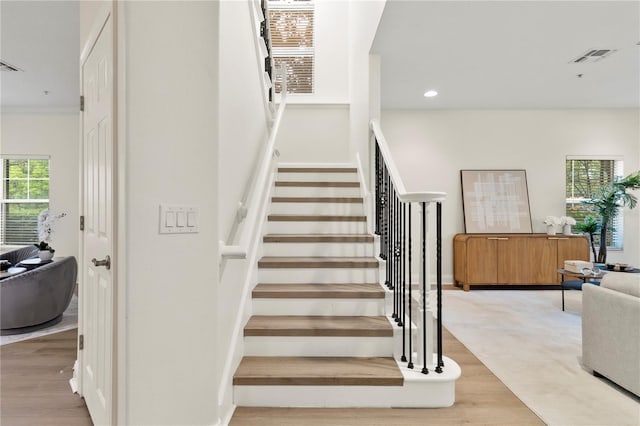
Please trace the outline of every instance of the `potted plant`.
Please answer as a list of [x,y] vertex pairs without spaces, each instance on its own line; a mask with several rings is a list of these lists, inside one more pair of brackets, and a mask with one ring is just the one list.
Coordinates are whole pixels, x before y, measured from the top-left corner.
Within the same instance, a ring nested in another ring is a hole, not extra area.
[[583,233],[588,234],[591,248],[593,256],[594,262],[597,260],[597,253],[596,253],[594,237],[599,228],[599,224],[594,216],[588,216],[584,218],[583,222],[575,224],[575,228],[576,230]]
[[39,258],[44,261],[48,261],[52,259],[55,252],[55,251],[47,242],[43,241],[33,245],[38,248],[39,252],[38,253]]
[[53,230],[52,229],[53,224],[59,219],[67,215],[65,213],[55,214],[51,213],[49,209],[44,209],[38,216],[38,235],[41,242],[34,244],[39,250],[39,256],[41,260],[48,261],[52,259],[55,251],[49,244]]
[[561,224],[560,218],[559,218],[555,216],[548,216],[544,219],[543,223],[548,226],[547,227],[547,234],[550,235],[555,235],[556,233],[556,227]]
[[605,187],[600,189],[597,193],[593,194],[591,199],[582,202],[591,207],[591,210],[598,214],[600,221],[599,226],[600,232],[599,249],[597,258],[595,259],[597,263],[606,263],[607,253],[607,233],[611,228],[613,219],[618,215],[621,207],[635,208],[637,204],[637,197],[627,191],[640,189],[640,170],[623,178],[614,180]]

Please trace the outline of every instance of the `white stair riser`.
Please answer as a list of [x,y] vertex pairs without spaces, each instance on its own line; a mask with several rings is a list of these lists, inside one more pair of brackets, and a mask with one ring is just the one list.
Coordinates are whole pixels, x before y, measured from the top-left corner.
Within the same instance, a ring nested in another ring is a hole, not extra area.
[[274,234],[362,234],[366,233],[366,222],[321,222],[275,221],[267,221],[267,233]]
[[313,215],[364,215],[364,210],[362,202],[348,203],[332,203],[300,202],[272,202],[270,212],[273,214],[290,214]]
[[358,182],[358,174],[351,172],[344,173],[332,172],[323,173],[315,172],[296,173],[290,172],[278,172],[277,177],[277,181],[318,182]]
[[354,257],[372,257],[374,253],[372,244],[366,243],[264,243],[263,248],[265,256],[282,256],[286,257],[295,256],[331,256],[335,257],[339,256]]
[[259,268],[258,275],[258,282],[267,284],[272,283],[292,284],[301,283],[366,283],[377,282],[378,278],[378,272],[376,268]]
[[252,301],[252,313],[255,315],[314,315],[337,316],[376,316],[385,315],[384,308],[384,299],[355,299],[293,298],[254,298]]
[[244,354],[250,356],[323,356],[384,357],[393,356],[393,347],[394,341],[393,337],[344,337],[322,336],[244,336]]
[[279,197],[361,197],[360,187],[280,187],[276,186],[274,190],[274,196]]
[[400,367],[405,379],[403,386],[286,386],[282,385],[268,386],[253,386],[234,385],[234,401],[236,405],[246,406],[283,407],[391,407],[424,408],[450,407],[455,401],[455,381],[459,378],[461,371],[459,366],[451,359],[444,357],[445,369],[440,375],[431,370],[428,375],[420,374],[421,366],[417,364],[413,370]]

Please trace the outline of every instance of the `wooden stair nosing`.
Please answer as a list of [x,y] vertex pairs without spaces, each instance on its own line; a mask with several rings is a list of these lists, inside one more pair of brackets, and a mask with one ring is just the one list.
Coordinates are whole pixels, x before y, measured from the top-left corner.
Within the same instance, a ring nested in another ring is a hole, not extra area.
[[258,261],[258,267],[263,269],[274,268],[280,269],[285,268],[374,268],[378,268],[378,260],[372,257],[284,257],[266,256]]
[[357,168],[353,167],[291,167],[279,167],[277,172],[286,173],[357,173]]
[[270,298],[313,299],[385,299],[385,290],[378,284],[320,284],[310,283],[308,284],[257,284],[252,293],[254,299]]
[[268,234],[263,236],[263,242],[266,243],[370,243],[374,241],[373,235],[367,234]]
[[389,357],[274,357],[246,356],[241,360],[233,379],[233,385],[252,385],[256,386],[269,385],[318,386],[402,386],[404,381],[403,376],[394,359]]
[[276,187],[321,187],[344,188],[356,188],[360,187],[360,182],[348,182],[316,181],[276,181],[275,184]]
[[322,337],[393,337],[393,328],[386,317],[382,316],[315,316],[291,315],[285,316],[255,315],[249,319],[244,329],[244,336],[259,336]]
[[270,214],[268,217],[268,221],[273,222],[284,222],[288,221],[297,222],[366,222],[366,216],[362,215],[299,215],[277,214]]
[[272,197],[272,203],[363,203],[363,197]]

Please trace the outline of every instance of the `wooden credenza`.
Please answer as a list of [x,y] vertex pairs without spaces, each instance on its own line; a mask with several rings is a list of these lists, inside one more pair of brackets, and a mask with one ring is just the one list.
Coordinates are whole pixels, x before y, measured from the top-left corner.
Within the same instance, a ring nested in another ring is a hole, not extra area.
[[556,271],[564,266],[564,260],[583,260],[588,261],[590,256],[588,239],[581,235],[514,234],[457,234],[454,238],[454,279],[456,284],[462,285],[464,290],[468,291],[472,285],[531,285],[558,284],[562,278]]

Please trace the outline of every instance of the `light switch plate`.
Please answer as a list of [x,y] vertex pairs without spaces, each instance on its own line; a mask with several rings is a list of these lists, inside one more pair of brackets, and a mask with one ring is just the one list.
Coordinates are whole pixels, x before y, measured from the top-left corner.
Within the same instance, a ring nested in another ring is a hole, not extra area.
[[197,206],[189,205],[182,205],[160,204],[159,221],[159,234],[194,233],[199,232],[199,210]]

